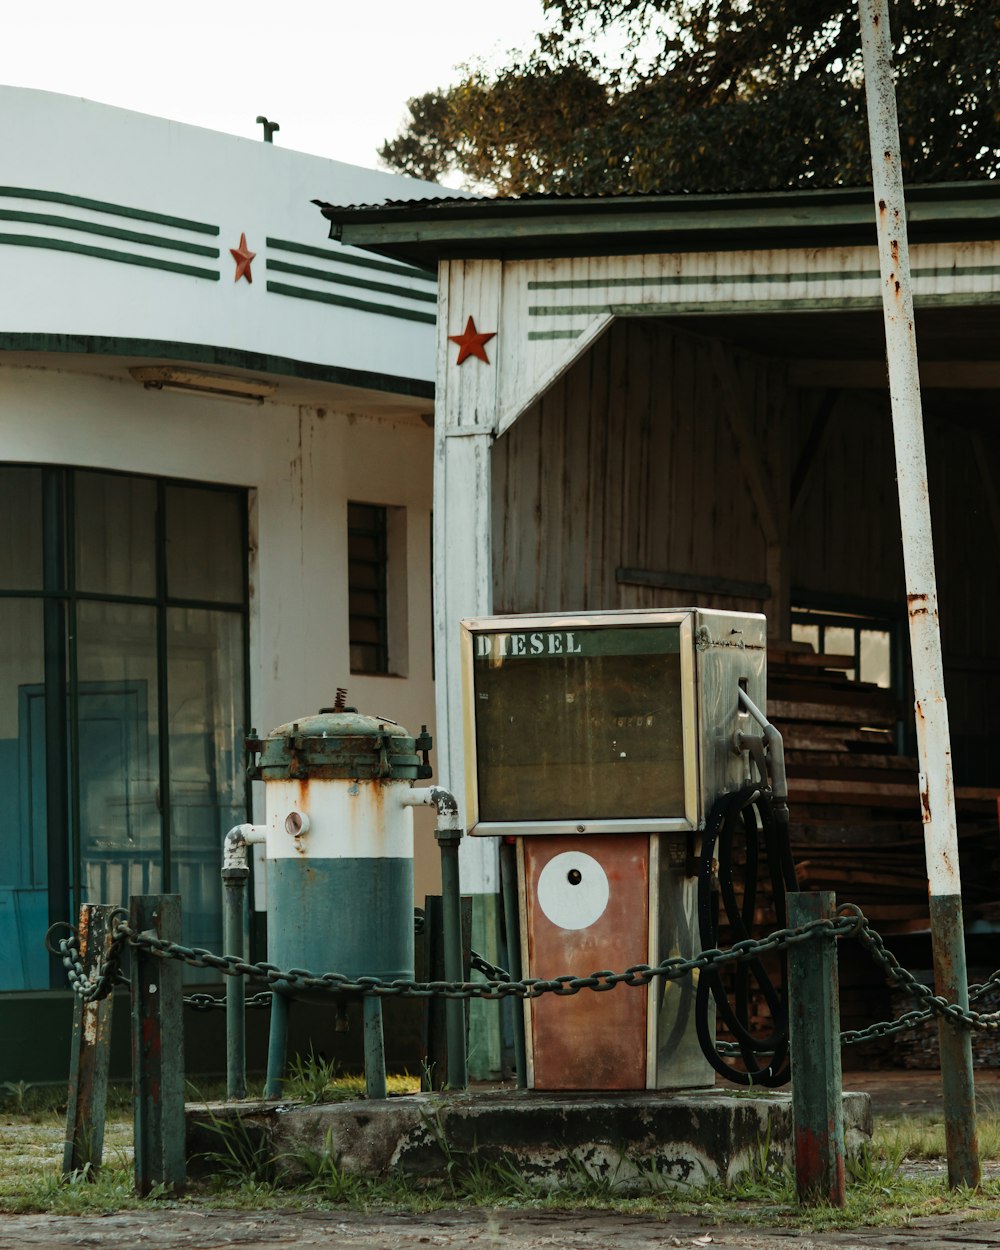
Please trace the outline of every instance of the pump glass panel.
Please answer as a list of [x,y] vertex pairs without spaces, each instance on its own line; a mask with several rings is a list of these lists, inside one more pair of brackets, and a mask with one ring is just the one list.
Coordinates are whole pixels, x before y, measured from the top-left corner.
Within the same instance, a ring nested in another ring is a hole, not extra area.
[[685,816],[684,774],[679,625],[478,633],[473,640],[473,654],[479,819],[484,822],[657,819]]

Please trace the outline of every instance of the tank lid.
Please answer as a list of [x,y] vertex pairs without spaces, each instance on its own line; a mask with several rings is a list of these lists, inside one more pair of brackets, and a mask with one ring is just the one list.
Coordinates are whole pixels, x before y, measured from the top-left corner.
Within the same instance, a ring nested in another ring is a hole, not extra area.
[[248,774],[253,779],[384,779],[395,780],[428,778],[432,773],[427,756],[433,742],[424,725],[419,736],[415,738],[402,726],[388,718],[361,714],[355,709],[343,707],[338,709],[323,709],[316,714],[278,726],[261,740],[253,730],[244,742],[249,755]]

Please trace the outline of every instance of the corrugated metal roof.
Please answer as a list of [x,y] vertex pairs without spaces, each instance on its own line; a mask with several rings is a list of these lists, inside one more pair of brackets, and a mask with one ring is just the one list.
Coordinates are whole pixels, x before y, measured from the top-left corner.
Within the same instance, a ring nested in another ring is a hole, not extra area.
[[[331,224],[331,238],[433,269],[440,259],[585,254],[626,254],[646,251],[729,250],[751,247],[875,241],[875,223],[871,187],[723,194],[685,193],[595,197],[548,195],[500,198],[454,197],[339,206],[318,200],[314,201]],[[907,206],[911,236],[928,239],[996,237],[1000,226],[1000,182],[936,183],[907,190]]]

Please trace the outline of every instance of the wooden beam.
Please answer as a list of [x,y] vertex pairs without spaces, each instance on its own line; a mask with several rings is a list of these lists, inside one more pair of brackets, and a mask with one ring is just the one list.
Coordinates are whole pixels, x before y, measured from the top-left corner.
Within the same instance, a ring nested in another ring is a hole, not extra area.
[[768,637],[773,638],[787,637],[790,633],[790,608],[789,565],[787,557],[789,513],[786,505],[782,507],[763,453],[767,445],[757,438],[752,426],[737,371],[718,340],[712,340],[711,349],[715,377],[724,410],[736,443],[740,468],[749,487],[758,515],[766,544],[766,579],[772,590],[768,603]]
[[[790,360],[788,367],[788,380],[791,385],[802,387],[827,387],[886,390],[888,383],[884,359],[872,360]],[[1000,361],[925,361],[919,365],[919,376],[922,389],[972,389],[987,390],[1000,388]]]
[[771,588],[768,583],[666,571],[619,567],[616,571],[616,582],[620,585],[638,585],[699,593],[724,595],[733,597],[766,600],[771,597]]
[[793,515],[803,492],[803,488],[816,462],[829,425],[831,415],[840,393],[838,389],[828,388],[824,393],[814,416],[809,433],[792,476],[790,488],[790,511]]
[[1000,496],[994,471],[995,457],[991,458],[988,451],[985,438],[980,431],[971,431],[970,436],[974,457],[976,461],[992,526],[994,542],[1000,550]]
[[748,484],[768,544],[779,543],[781,538],[780,511],[775,490],[761,455],[761,446],[751,427],[746,402],[740,390],[738,374],[718,341],[714,340],[711,345],[713,364],[722,404],[737,445],[740,467]]

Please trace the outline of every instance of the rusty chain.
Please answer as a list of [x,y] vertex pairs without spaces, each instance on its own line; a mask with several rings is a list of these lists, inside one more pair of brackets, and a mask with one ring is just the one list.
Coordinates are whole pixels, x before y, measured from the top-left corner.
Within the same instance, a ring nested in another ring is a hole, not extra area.
[[[569,997],[584,989],[604,993],[620,985],[645,986],[657,979],[675,981],[707,968],[754,959],[808,940],[856,937],[890,981],[923,1005],[893,1020],[880,1021],[864,1029],[841,1032],[842,1045],[855,1045],[914,1029],[937,1015],[958,1027],[982,1031],[1000,1029],[1000,1011],[981,1012],[945,1001],[900,964],[855,904],[843,904],[834,919],[819,919],[799,928],[782,928],[760,939],[744,939],[725,950],[709,949],[691,958],[671,957],[654,966],[638,963],[621,972],[601,970],[584,977],[565,975],[550,979],[528,978],[515,982],[506,971],[473,952],[472,967],[487,979],[480,981],[418,981],[403,979],[386,982],[374,977],[351,978],[335,972],[319,974],[303,969],[282,970],[267,962],[255,963],[160,939],[151,933],[134,931],[124,918],[114,922],[111,948],[91,977],[82,964],[76,930],[67,923],[52,926],[46,937],[47,948],[62,959],[71,988],[88,1002],[108,996],[119,977],[120,958],[127,946],[145,949],[160,957],[179,960],[194,968],[211,968],[226,976],[243,976],[277,987],[322,991],[337,995],[375,995],[383,997],[449,998],[495,1000],[510,997],[533,999],[548,993]],[[1000,968],[980,984],[970,987],[970,1004],[979,1001],[1000,982]],[[206,993],[190,995],[184,1000],[198,1010],[225,1006],[225,1001]],[[269,1006],[270,990],[247,999],[247,1007]],[[67,931],[64,937],[54,937],[60,928]]]

